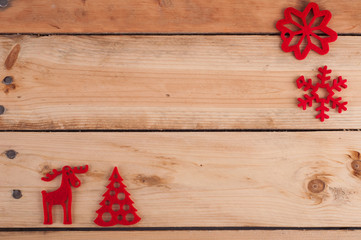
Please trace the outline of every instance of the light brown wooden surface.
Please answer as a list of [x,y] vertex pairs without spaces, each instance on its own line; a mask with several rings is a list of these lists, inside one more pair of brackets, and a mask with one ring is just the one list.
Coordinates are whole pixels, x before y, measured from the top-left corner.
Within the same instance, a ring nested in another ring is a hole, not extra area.
[[[194,133],[176,132],[164,133],[0,133],[0,158],[0,227],[48,227],[42,224],[43,219],[41,190],[53,190],[59,185],[60,179],[50,182],[44,182],[39,179],[52,169],[67,165],[75,166],[89,164],[89,173],[79,176],[82,182],[82,187],[73,190],[73,225],[62,225],[62,211],[60,207],[54,208],[54,224],[50,227],[98,227],[93,222],[111,172],[114,166],[118,166],[142,220],[135,227],[207,227],[230,226],[307,227],[361,227],[360,211],[361,205],[360,177],[351,167],[351,162],[359,158],[361,132],[354,132],[302,132],[298,133],[284,132],[247,133],[243,132],[223,133],[198,132]],[[321,180],[326,184],[323,192],[313,194],[308,188],[309,182],[315,179]],[[9,149],[13,149],[18,153],[17,158],[10,160],[2,153]],[[13,199],[12,189],[20,189],[23,195],[22,199]]]
[[[6,110],[5,114],[0,116],[0,129],[6,130],[69,129],[352,129],[358,129],[361,125],[361,67],[360,48],[361,37],[339,37],[338,41],[331,44],[331,49],[327,57],[311,53],[306,62],[297,60],[291,54],[282,52],[280,48],[280,38],[276,36],[58,36],[40,37],[18,36],[1,36],[0,41],[0,60],[8,63],[1,68],[2,75],[0,79],[8,75],[14,76],[14,84],[8,85],[1,84],[0,104],[5,106]],[[327,65],[333,70],[332,77],[342,76],[347,79],[349,88],[336,95],[349,102],[348,111],[338,115],[336,110],[330,109],[330,118],[323,123],[315,119],[317,113],[311,109],[304,111],[297,107],[297,98],[303,96],[304,92],[296,88],[296,79],[301,75],[315,79],[318,67]]]
[[[136,33],[270,33],[278,32],[274,24],[282,18],[284,9],[291,6],[302,11],[309,1],[305,0],[280,0],[276,1],[268,0],[250,0],[244,1],[230,0],[226,1],[206,0],[195,0],[191,1],[183,0],[109,0],[105,1],[89,0],[64,0],[60,2],[56,0],[10,0],[10,6],[2,10],[0,16],[0,21],[7,23],[2,25],[0,32],[5,33]],[[339,1],[335,0],[316,1],[319,5],[321,10],[330,10],[333,16],[329,26],[339,33],[361,33],[360,17],[361,6],[358,0]]]
[[361,231],[310,231],[295,231],[297,230],[289,231],[282,230],[284,231],[151,231],[129,232],[117,231],[95,232],[32,232],[0,232],[0,239],[12,240],[16,240],[20,239],[25,240],[31,239],[44,240],[52,239],[57,240],[69,239],[70,240],[88,240],[97,239],[108,240],[121,239],[144,240],[170,240],[211,240],[215,239],[244,240],[254,240],[258,239],[267,240],[318,240],[322,239],[333,240],[356,240],[360,239]]
[[[296,60],[291,53],[285,53],[280,50],[281,41],[274,23],[282,18],[284,9],[290,6],[302,10],[310,0],[249,0],[245,1],[183,0],[61,0],[10,0],[9,7],[0,9],[0,62],[0,104],[6,107],[5,114],[0,115],[0,130],[84,130],[197,129],[201,130],[286,129],[361,129],[361,35],[361,1],[317,0],[321,10],[330,10],[333,15],[329,26],[341,35],[335,43],[331,43],[329,55],[323,56],[312,53],[303,61]],[[281,239],[332,239],[360,239],[360,231],[243,230],[214,231],[217,227],[361,227],[361,172],[353,169],[361,166],[361,153],[360,132],[316,132],[87,132],[38,133],[30,132],[0,132],[0,239],[175,239]],[[300,75],[315,78],[318,66],[328,65],[334,71],[332,77],[342,76],[348,79],[349,88],[337,94],[349,102],[347,112],[340,114],[331,109],[330,118],[324,124],[315,119],[316,112],[297,108],[297,98],[305,93],[296,88],[295,81]],[[142,220],[133,231],[90,231],[98,226],[93,223],[113,166],[118,166]],[[64,225],[61,207],[54,207],[54,225],[43,226],[41,190],[53,190],[59,186],[60,178],[48,183],[39,179],[52,169],[68,165],[77,166],[89,164],[90,172],[79,176],[83,186],[73,190],[73,225]],[[145,231],[148,227],[210,227],[213,231]],[[83,231],[34,231],[49,228],[90,228]],[[12,189],[21,189],[23,196],[19,200],[12,197]],[[15,159],[8,159],[5,152],[13,148],[18,154]],[[1,83],[4,76],[12,76],[15,83],[8,85]],[[4,228],[23,228],[26,232],[3,232]],[[323,191],[315,192],[322,184],[326,185]],[[3,35],[16,33],[33,35]]]

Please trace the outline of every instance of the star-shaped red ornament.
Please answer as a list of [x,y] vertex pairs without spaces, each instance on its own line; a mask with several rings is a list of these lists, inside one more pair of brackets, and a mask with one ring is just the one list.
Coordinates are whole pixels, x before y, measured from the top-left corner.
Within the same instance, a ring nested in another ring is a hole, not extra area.
[[282,50],[286,52],[294,52],[295,57],[300,60],[305,59],[311,49],[322,55],[327,54],[329,50],[329,43],[334,42],[337,38],[337,33],[328,27],[327,26],[332,16],[329,10],[320,11],[318,5],[315,3],[309,3],[303,12],[301,12],[291,7],[286,9],[284,13],[285,18],[277,22],[276,26],[279,31],[281,31],[281,37],[283,41],[282,46]]

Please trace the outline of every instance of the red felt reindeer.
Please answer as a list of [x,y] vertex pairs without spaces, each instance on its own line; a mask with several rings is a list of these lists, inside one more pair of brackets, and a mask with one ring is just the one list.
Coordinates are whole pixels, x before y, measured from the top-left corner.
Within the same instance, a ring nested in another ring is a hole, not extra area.
[[58,175],[62,174],[62,180],[61,185],[56,191],[50,192],[42,191],[43,200],[44,218],[44,224],[53,224],[52,217],[52,205],[60,205],[63,207],[64,215],[64,224],[72,224],[71,210],[72,198],[72,193],[71,186],[76,188],[80,187],[81,183],[79,179],[74,174],[86,173],[88,170],[88,164],[87,166],[76,168],[78,167],[72,168],[68,166],[64,166],[61,171],[54,169],[52,170],[53,174],[49,173],[41,179],[44,181],[50,181],[57,177]]

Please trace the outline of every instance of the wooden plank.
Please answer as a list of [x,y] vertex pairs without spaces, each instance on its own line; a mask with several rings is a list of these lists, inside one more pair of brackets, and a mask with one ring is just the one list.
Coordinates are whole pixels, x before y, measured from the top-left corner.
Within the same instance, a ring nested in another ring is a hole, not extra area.
[[[0,13],[0,21],[8,23],[2,25],[1,32],[6,33],[115,33],[249,33],[273,33],[278,32],[275,27],[276,21],[282,18],[284,9],[288,7],[294,7],[302,11],[309,1],[289,0],[271,1],[273,0],[244,1],[230,0],[223,2],[212,0],[195,0],[191,1],[179,0],[154,0],[150,1],[142,0],[109,0],[105,1],[89,0],[64,0],[60,2],[56,0],[17,0],[10,1],[10,5]],[[342,3],[336,0],[328,0],[326,1],[318,1],[321,10],[328,9],[334,14],[329,26],[341,33],[361,33],[360,19],[361,3],[357,0],[350,0]]]
[[[351,163],[359,158],[361,132],[239,132],[219,133],[215,132],[125,133],[26,133],[4,132],[0,134],[0,173],[0,227],[48,227],[42,224],[43,219],[41,191],[55,189],[61,181],[44,182],[39,179],[52,169],[67,165],[75,166],[89,164],[89,173],[79,176],[83,185],[73,191],[73,225],[62,225],[62,212],[60,207],[54,209],[54,224],[50,227],[98,227],[93,222],[108,181],[110,171],[117,165],[142,219],[135,227],[206,227],[229,226],[306,227],[360,227],[361,194],[359,173],[353,170]],[[325,183],[324,190],[319,192],[309,189],[309,183],[316,179]],[[13,148],[18,154],[15,159],[7,159],[4,152]],[[17,200],[12,197],[12,189],[21,189],[23,197]]]
[[167,240],[171,239],[176,240],[209,240],[218,239],[241,240],[261,239],[268,240],[301,240],[305,239],[310,240],[317,240],[321,239],[336,240],[342,239],[353,240],[358,240],[361,233],[361,231],[347,231],[343,230],[331,231],[288,231],[284,230],[276,231],[255,231],[250,231],[153,231],[129,232],[117,231],[95,232],[76,232],[78,231],[65,232],[0,232],[0,238],[11,240],[21,239],[26,240],[31,239],[46,240],[50,239],[59,240],[67,239],[72,240],[84,240],[101,239],[106,240],[121,239],[144,240],[152,240],[156,239],[161,240]]
[[[282,52],[279,46],[280,38],[276,36],[58,36],[40,37],[18,36],[1,36],[0,41],[0,60],[9,64],[0,68],[4,77],[9,75],[14,77],[14,83],[10,85],[1,84],[0,104],[5,106],[7,112],[0,116],[0,130],[69,129],[341,129],[361,128],[361,60],[359,56],[361,49],[361,37],[340,37],[338,41],[331,46],[331,50],[327,57],[311,53],[307,61],[296,60],[292,55]],[[331,108],[330,119],[323,123],[315,119],[316,112],[311,109],[304,111],[297,107],[297,99],[305,93],[296,87],[296,80],[301,74],[315,79],[317,68],[326,64],[334,70],[333,77],[340,75],[349,80],[349,88],[337,94],[348,102],[348,111],[340,114]]]

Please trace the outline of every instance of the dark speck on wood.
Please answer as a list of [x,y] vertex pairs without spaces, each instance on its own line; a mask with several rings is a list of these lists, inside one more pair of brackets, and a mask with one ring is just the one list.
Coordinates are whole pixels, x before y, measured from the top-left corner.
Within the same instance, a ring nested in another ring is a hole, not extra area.
[[51,168],[50,166],[46,164],[43,164],[38,167],[40,167],[40,171],[39,171],[41,175],[45,175],[45,174],[50,172]]
[[60,27],[54,24],[48,24],[51,26],[57,29],[60,29]]
[[11,91],[16,89],[16,85],[14,84],[8,84],[10,85],[5,85],[3,89],[3,91],[6,95],[7,94]]
[[171,7],[173,5],[172,0],[158,0],[158,3],[160,7]]

